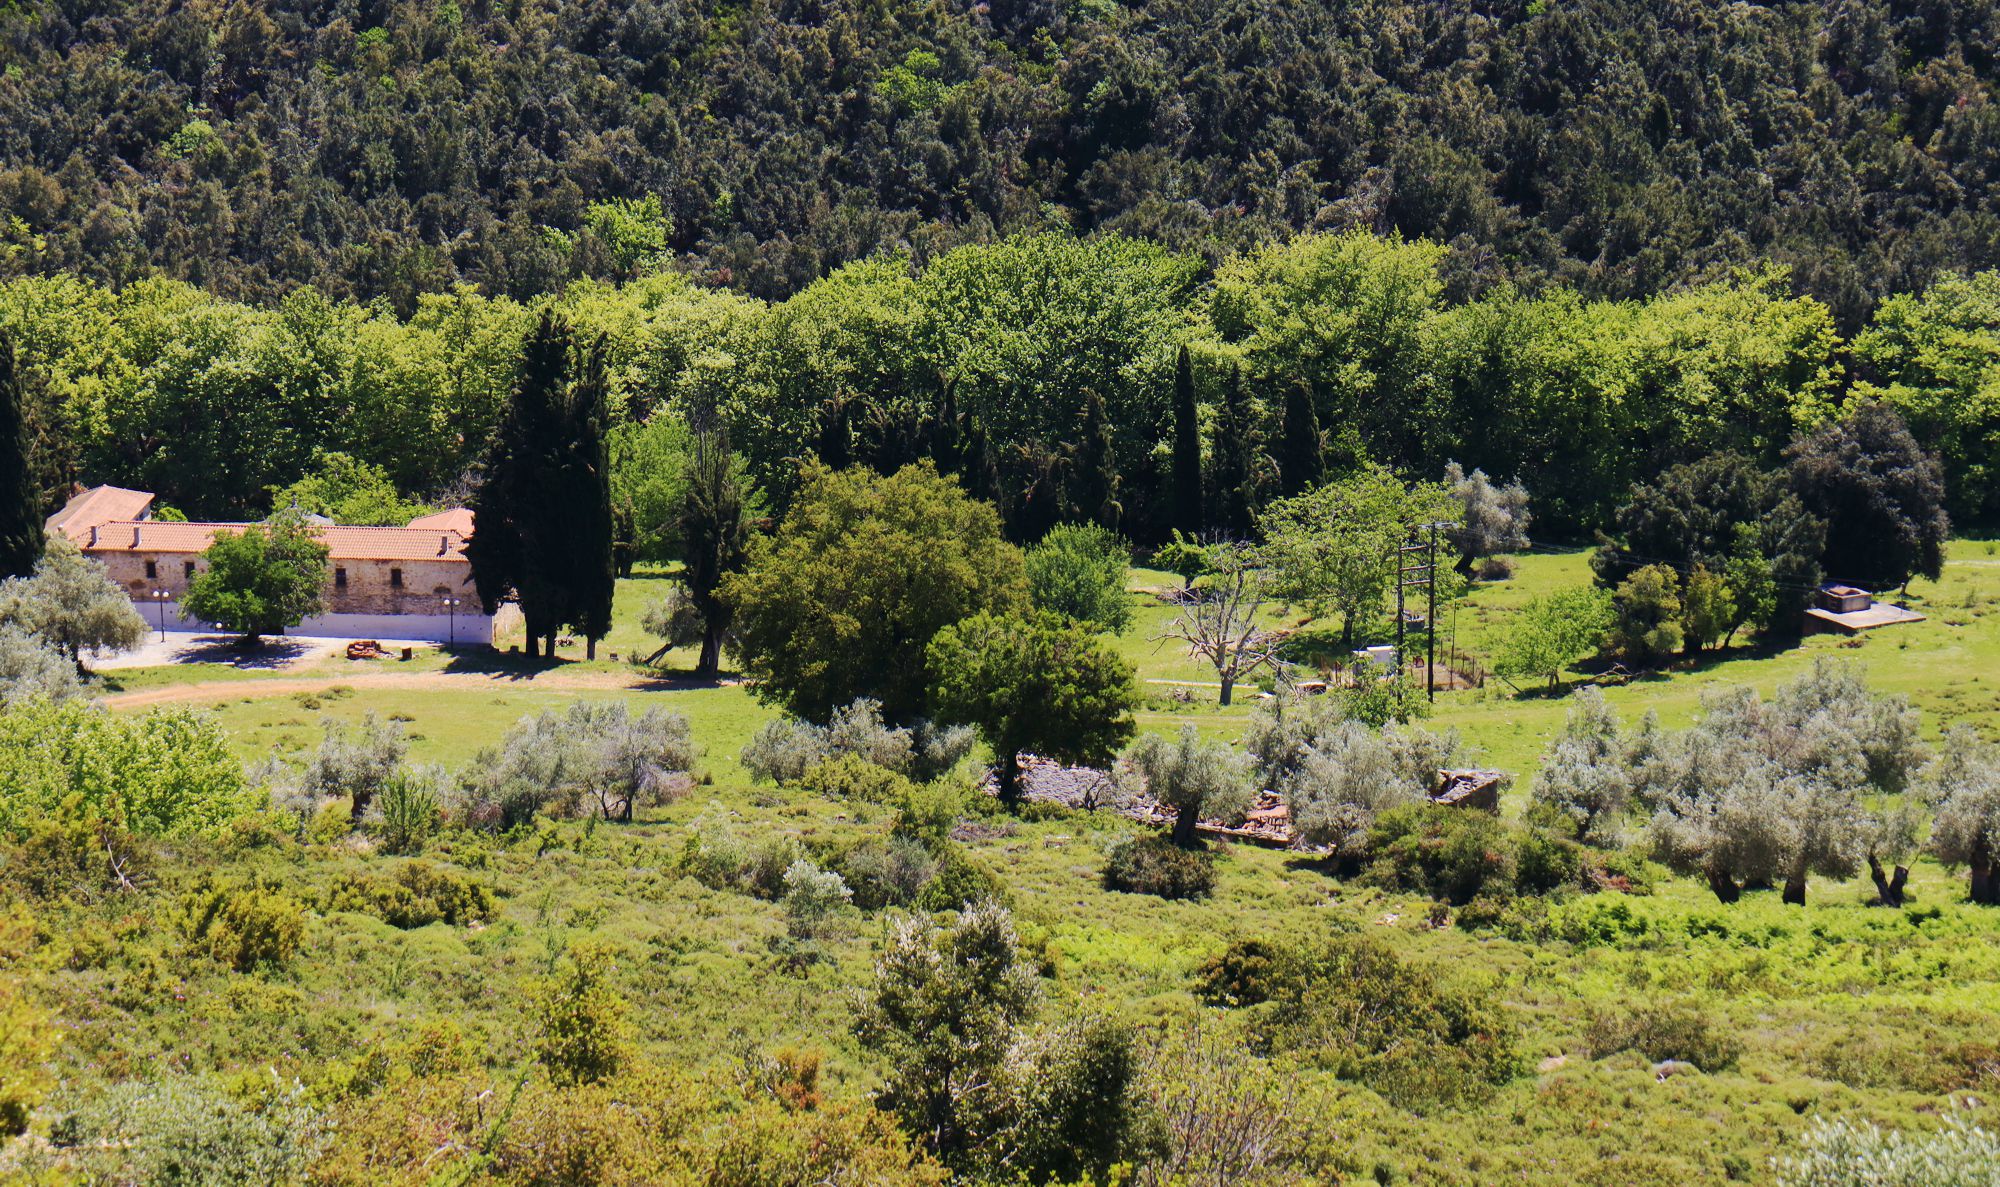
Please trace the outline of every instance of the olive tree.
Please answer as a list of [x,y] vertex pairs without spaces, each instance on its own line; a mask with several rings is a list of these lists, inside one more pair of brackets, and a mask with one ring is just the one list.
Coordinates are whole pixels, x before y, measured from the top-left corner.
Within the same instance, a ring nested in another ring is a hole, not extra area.
[[41,638],[83,671],[82,656],[89,651],[130,649],[143,639],[148,629],[124,590],[109,578],[104,566],[82,552],[76,544],[62,535],[52,536],[31,575],[0,581],[0,624],[8,624]]
[[[1767,702],[1745,687],[1706,696],[1701,720],[1687,732],[1650,736],[1634,766],[1635,795],[1654,812],[1647,830],[1662,861],[1686,872],[1703,874],[1721,901],[1734,902],[1745,884],[1783,883],[1785,902],[1803,904],[1810,874],[1844,879],[1907,846],[1909,822],[1897,811],[1870,812],[1864,797],[1902,792],[1922,757],[1916,712],[1899,698],[1873,696],[1857,668],[1822,660]],[[1884,900],[1900,898],[1900,872],[1896,884],[1885,884]]]
[[1461,522],[1451,530],[1451,542],[1460,556],[1455,566],[1460,573],[1469,576],[1478,560],[1531,546],[1528,530],[1531,520],[1528,491],[1517,481],[1497,486],[1478,468],[1469,474],[1454,460],[1445,467],[1444,485],[1459,506]]
[[1368,831],[1379,813],[1404,804],[1421,803],[1430,796],[1438,770],[1451,766],[1461,747],[1455,730],[1440,734],[1410,725],[1389,725],[1378,730],[1349,719],[1307,745],[1303,759],[1285,791],[1296,835],[1309,843],[1329,846],[1335,856],[1346,859],[1362,856]]
[[2000,749],[1984,742],[1969,727],[1955,726],[1947,730],[1932,761],[1923,768],[1916,786],[1935,814],[1928,844],[1929,853],[1947,865],[1967,867],[1969,874],[1969,897],[1974,903],[2000,905],[2000,879],[1995,876],[1996,859],[2000,859]]
[[1204,741],[1195,727],[1185,725],[1173,739],[1156,733],[1143,736],[1126,755],[1144,778],[1149,793],[1162,804],[1176,810],[1172,838],[1177,845],[1192,846],[1198,843],[1197,826],[1203,818],[1237,820],[1255,800],[1249,757],[1226,743]]
[[308,762],[303,779],[304,788],[317,799],[340,797],[350,798],[352,826],[359,828],[375,797],[394,776],[409,746],[401,723],[384,721],[371,710],[357,726],[346,726],[329,717],[324,724],[325,732],[321,743]]
[[10,625],[0,625],[0,705],[40,697],[52,700],[62,700],[83,695],[83,687],[73,664],[38,638]]
[[1562,730],[1546,751],[1532,788],[1533,801],[1562,815],[1580,841],[1596,845],[1613,844],[1631,796],[1632,780],[1627,747],[1620,733],[1619,724],[1599,689],[1590,686],[1575,693]]

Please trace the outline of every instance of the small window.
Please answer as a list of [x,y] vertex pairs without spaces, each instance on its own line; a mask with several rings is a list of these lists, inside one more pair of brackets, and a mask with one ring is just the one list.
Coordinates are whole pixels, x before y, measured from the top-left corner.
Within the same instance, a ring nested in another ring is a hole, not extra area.
[[184,563],[184,579],[188,580],[192,580],[196,572],[196,564],[192,561],[188,561]]
[[145,563],[145,577],[150,580],[157,579],[157,561],[148,559]]
[[403,588],[403,574],[401,568],[392,568],[390,571],[390,583],[393,588],[399,589]]
[[347,576],[347,571],[343,568],[336,568],[334,572],[334,583],[336,588],[341,589],[345,589],[348,583]]

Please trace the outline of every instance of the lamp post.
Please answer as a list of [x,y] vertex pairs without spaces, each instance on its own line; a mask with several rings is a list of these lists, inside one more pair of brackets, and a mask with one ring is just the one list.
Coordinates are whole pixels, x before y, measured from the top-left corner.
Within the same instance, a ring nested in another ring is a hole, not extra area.
[[170,595],[165,589],[156,589],[151,593],[156,606],[156,616],[161,642],[165,643],[164,616],[164,606]]
[[455,609],[460,603],[460,599],[453,597],[447,597],[442,600],[448,612],[448,650],[455,648]]

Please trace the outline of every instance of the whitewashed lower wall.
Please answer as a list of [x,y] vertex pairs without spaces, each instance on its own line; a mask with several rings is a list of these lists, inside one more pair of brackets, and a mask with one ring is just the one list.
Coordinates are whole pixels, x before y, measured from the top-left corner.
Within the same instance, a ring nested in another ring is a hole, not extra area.
[[[306,619],[287,634],[336,638],[436,642],[463,645],[491,645],[493,637],[493,618],[476,612],[455,615],[394,615],[326,614]],[[208,624],[183,617],[178,603],[135,602],[135,607],[150,627],[181,631],[201,631],[210,629]]]

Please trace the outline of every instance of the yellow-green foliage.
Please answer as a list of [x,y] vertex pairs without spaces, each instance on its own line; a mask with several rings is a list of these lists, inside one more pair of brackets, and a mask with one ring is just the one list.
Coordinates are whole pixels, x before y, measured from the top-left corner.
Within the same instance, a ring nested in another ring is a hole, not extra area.
[[408,861],[387,877],[350,874],[328,892],[325,909],[329,911],[356,911],[377,917],[397,928],[414,928],[441,921],[455,926],[487,921],[494,915],[494,899],[489,889],[446,868],[422,861]]
[[252,806],[253,798],[226,737],[211,718],[184,708],[159,709],[138,717],[117,716],[78,700],[55,702],[34,700],[0,708],[0,830],[19,832],[33,820],[67,811],[80,811],[139,835],[179,836],[215,830]]
[[9,1135],[21,1133],[27,1126],[30,1110],[38,1104],[52,1081],[46,1062],[53,1053],[59,1036],[52,1017],[25,998],[22,983],[14,977],[0,978],[0,1132]]
[[248,972],[260,966],[285,964],[297,953],[305,927],[305,910],[298,901],[281,891],[275,883],[218,883],[207,879],[182,897],[174,922],[191,947],[239,972]]
[[536,995],[535,1014],[540,1030],[535,1042],[535,1053],[556,1085],[567,1086],[596,1083],[613,1074],[628,1058],[627,1002],[609,982],[616,969],[612,952],[604,946],[593,944],[575,948],[556,974],[546,979]]

